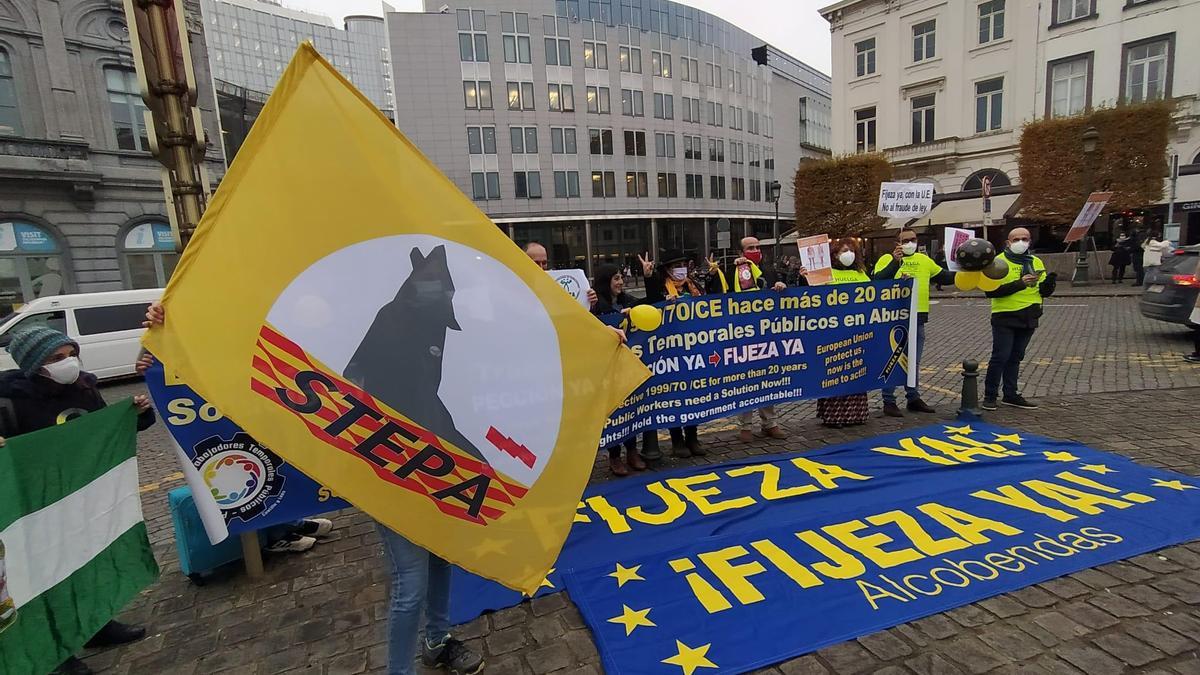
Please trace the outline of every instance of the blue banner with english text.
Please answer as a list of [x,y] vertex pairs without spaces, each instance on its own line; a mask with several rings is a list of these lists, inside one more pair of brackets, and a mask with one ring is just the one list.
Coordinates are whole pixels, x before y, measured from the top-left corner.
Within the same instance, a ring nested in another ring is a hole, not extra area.
[[[593,632],[607,673],[748,672],[845,640],[1084,569],[1197,538],[1200,531],[1200,479],[1151,468],[1069,441],[1055,440],[981,423],[931,426],[797,454],[762,457],[641,476],[595,486],[584,495],[570,538],[541,593],[567,590]],[[456,622],[474,611],[514,604],[519,600],[465,574],[455,579],[453,615]]]
[[800,399],[855,394],[907,383],[910,369],[909,334],[916,322],[912,279],[898,279],[878,282],[711,295],[662,303],[663,325],[651,332],[639,331],[617,315],[602,317],[615,325],[620,320],[628,333],[628,344],[653,373],[611,416],[600,443],[608,447],[642,430],[694,425],[759,408]]

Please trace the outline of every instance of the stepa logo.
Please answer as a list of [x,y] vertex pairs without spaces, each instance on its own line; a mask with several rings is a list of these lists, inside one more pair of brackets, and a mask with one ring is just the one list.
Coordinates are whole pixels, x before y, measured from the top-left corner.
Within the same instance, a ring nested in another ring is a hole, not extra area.
[[573,297],[578,297],[582,289],[578,280],[573,276],[569,274],[563,274],[556,276],[556,280],[564,290]]
[[247,521],[267,511],[268,500],[282,495],[284,477],[276,471],[281,461],[245,433],[240,431],[229,441],[214,436],[197,445],[193,462],[227,520],[237,518]]

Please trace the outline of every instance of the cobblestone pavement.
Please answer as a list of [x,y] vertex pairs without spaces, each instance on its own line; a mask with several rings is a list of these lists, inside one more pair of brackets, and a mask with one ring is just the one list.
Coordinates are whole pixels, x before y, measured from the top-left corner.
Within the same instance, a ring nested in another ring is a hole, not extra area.
[[[150,636],[135,645],[89,654],[86,662],[103,673],[316,673],[334,675],[382,672],[385,664],[386,584],[381,548],[370,521],[354,509],[336,513],[333,536],[307,554],[268,558],[265,578],[253,582],[237,571],[199,587],[180,575],[165,491],[182,484],[161,423],[139,437],[144,510],[162,579],[133,603],[121,618],[147,625]],[[1084,673],[1092,675],[1127,672],[1200,674],[1200,542],[1192,542],[1047,582],[837,645],[763,671],[788,675],[832,673]],[[1025,394],[1041,399],[1042,409],[1030,412],[1001,410],[988,420],[1047,436],[1069,438],[1152,465],[1200,476],[1200,428],[1196,424],[1196,402],[1200,397],[1200,367],[1180,361],[1191,342],[1185,330],[1140,318],[1134,298],[1079,298],[1055,300],[1031,346],[1023,378]],[[942,410],[938,415],[893,419],[876,416],[863,428],[833,431],[817,426],[810,403],[781,406],[781,418],[794,435],[787,441],[738,442],[730,424],[714,423],[701,430],[713,453],[699,462],[717,463],[754,455],[807,450],[949,418],[957,401],[959,363],[965,356],[985,360],[991,342],[984,302],[945,298],[934,306],[923,378],[928,400]],[[459,629],[459,635],[488,657],[488,673],[599,673],[599,657],[577,610],[562,593],[481,618]],[[141,390],[141,384],[121,384],[105,391],[114,400]],[[609,479],[598,462],[593,479]]]

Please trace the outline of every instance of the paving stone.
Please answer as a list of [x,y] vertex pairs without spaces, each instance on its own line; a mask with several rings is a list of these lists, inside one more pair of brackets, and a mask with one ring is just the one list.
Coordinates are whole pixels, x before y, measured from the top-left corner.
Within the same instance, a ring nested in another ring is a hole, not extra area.
[[1118,579],[1097,569],[1092,568],[1073,573],[1070,577],[1079,581],[1090,588],[1102,591],[1117,586],[1121,585],[1122,582]]
[[1146,608],[1157,611],[1168,607],[1175,603],[1174,599],[1149,586],[1141,585],[1133,585],[1114,590],[1114,592],[1125,598]]
[[806,655],[799,658],[790,660],[779,665],[778,668],[784,675],[827,675],[830,671],[821,664],[817,657],[810,655]]
[[906,661],[905,665],[918,675],[952,675],[964,672],[953,664],[949,662],[939,655],[934,653],[923,653],[912,659]]
[[1075,621],[1093,630],[1100,630],[1119,624],[1118,620],[1108,614],[1093,606],[1082,602],[1075,602],[1061,606],[1061,612]]
[[599,654],[588,632],[573,631],[567,634],[564,639],[574,655],[579,662],[594,662],[599,660]]
[[960,627],[944,615],[932,615],[918,620],[912,623],[928,635],[936,640],[946,639],[959,633]]
[[490,620],[493,630],[506,629],[524,623],[527,618],[526,608],[523,602],[522,604],[517,606],[500,610],[490,615]]
[[563,593],[557,593],[533,599],[530,604],[532,612],[535,616],[543,616],[560,610],[566,607],[566,601]]
[[1120,662],[1097,648],[1085,645],[1064,645],[1055,649],[1055,653],[1068,662],[1089,675],[1119,675],[1125,671],[1124,667]]
[[888,661],[907,656],[913,653],[912,648],[902,639],[890,631],[885,631],[858,638],[857,642],[881,660]]
[[490,675],[525,675],[532,672],[517,655],[509,655],[496,659],[489,659],[484,672]]
[[1026,606],[1033,608],[1045,608],[1054,605],[1058,600],[1055,596],[1036,587],[1026,587],[1010,593],[1009,595]]
[[1192,582],[1180,577],[1167,577],[1156,581],[1151,584],[1154,588],[1175,598],[1187,604],[1200,604],[1200,585]]
[[835,673],[842,675],[851,675],[873,671],[878,665],[873,656],[855,642],[844,642],[821,650],[816,654],[830,664]]
[[982,601],[978,604],[993,614],[1003,619],[1024,614],[1028,611],[1025,606],[1006,595],[986,599]]
[[987,672],[1004,664],[1010,660],[1002,654],[983,643],[978,638],[971,636],[964,636],[951,640],[946,646],[946,652],[949,657],[961,665],[969,673],[978,674]]
[[565,632],[565,628],[556,614],[551,616],[541,617],[535,619],[528,624],[529,631],[535,643],[542,645],[546,645],[558,640]]
[[486,636],[484,640],[487,647],[487,654],[501,655],[514,652],[526,646],[527,640],[523,629],[518,627],[495,631]]
[[1099,570],[1128,583],[1135,583],[1151,579],[1155,576],[1147,571],[1128,562],[1123,561],[1101,566]]
[[526,657],[531,668],[536,675],[542,675],[564,669],[572,665],[574,660],[570,650],[567,645],[560,643],[545,647],[529,653]]
[[1115,595],[1108,596],[1099,596],[1089,600],[1090,603],[1102,609],[1115,617],[1122,618],[1141,617],[1150,615],[1152,613],[1145,608],[1135,603]]
[[1098,637],[1093,640],[1095,644],[1124,663],[1136,667],[1144,666],[1165,656],[1162,652],[1131,637],[1120,633],[1115,633]]
[[1090,593],[1090,589],[1081,582],[1070,577],[1062,577],[1039,584],[1039,587],[1061,598],[1070,599]]
[[1068,641],[1091,631],[1060,612],[1047,612],[1033,618],[1032,623],[1045,630],[1061,641]]
[[1152,621],[1140,621],[1126,624],[1123,629],[1131,635],[1171,656],[1176,656],[1194,648],[1196,644],[1193,640]]
[[1042,653],[1042,647],[1035,641],[1030,639],[1029,635],[1017,628],[1003,625],[994,625],[979,633],[979,638],[999,653],[1017,660],[1023,660],[1032,658]]
[[1148,553],[1131,558],[1128,562],[1143,568],[1154,574],[1167,574],[1180,571],[1184,569],[1184,567],[1172,561],[1166,556],[1159,553]]

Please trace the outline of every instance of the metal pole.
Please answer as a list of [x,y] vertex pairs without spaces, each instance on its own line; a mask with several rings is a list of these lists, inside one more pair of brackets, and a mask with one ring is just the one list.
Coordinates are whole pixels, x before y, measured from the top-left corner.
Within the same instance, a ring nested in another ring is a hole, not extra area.
[[1173,154],[1171,159],[1170,176],[1170,191],[1168,205],[1167,223],[1164,225],[1162,235],[1166,239],[1168,228],[1173,228],[1174,224],[1174,210],[1177,193],[1177,184],[1179,172],[1179,158],[1177,154]]
[[703,222],[703,228],[704,244],[703,248],[704,258],[706,259],[710,256],[711,248],[711,236],[710,234],[709,219],[704,217]]
[[775,211],[773,227],[774,245],[774,257],[775,265],[779,265],[780,255],[780,238],[779,215],[779,201],[777,197],[774,201]]
[[584,225],[586,256],[586,272],[589,278],[593,278],[593,238],[590,220],[585,219]]

